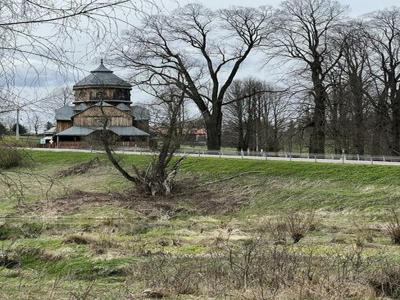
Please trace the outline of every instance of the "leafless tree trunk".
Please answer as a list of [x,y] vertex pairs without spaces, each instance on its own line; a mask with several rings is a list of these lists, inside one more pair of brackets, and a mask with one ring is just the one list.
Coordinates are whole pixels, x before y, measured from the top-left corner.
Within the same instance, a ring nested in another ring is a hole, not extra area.
[[[268,42],[269,35],[273,29],[271,9],[236,8],[212,11],[199,5],[190,4],[167,15],[151,16],[142,21],[142,26],[128,33],[121,43],[128,45],[120,49],[117,45],[116,56],[118,63],[122,66],[132,68],[132,77],[137,83],[160,84],[167,82],[175,85],[178,89],[186,91],[186,95],[196,104],[203,117],[207,131],[207,145],[209,150],[219,150],[221,146],[222,109],[227,91],[232,84],[239,71],[241,66],[253,52],[263,44]],[[176,79],[182,75],[186,81],[183,87],[182,81]]]
[[370,76],[368,72],[368,61],[369,55],[368,46],[368,42],[365,36],[365,28],[363,24],[353,22],[349,24],[348,32],[346,34],[343,50],[344,61],[341,65],[347,77],[349,94],[349,98],[351,103],[350,111],[351,111],[353,120],[352,125],[352,143],[355,154],[356,153],[364,156],[365,148],[365,118],[367,103],[367,97],[369,86]]
[[154,157],[144,170],[141,170],[134,165],[132,174],[127,170],[115,156],[113,147],[114,143],[113,135],[108,129],[108,125],[109,119],[101,106],[103,112],[102,129],[98,136],[103,146],[108,158],[115,168],[128,180],[134,183],[137,189],[146,194],[153,196],[167,196],[172,194],[175,184],[175,178],[181,163],[186,158],[183,156],[174,160],[174,154],[181,141],[181,136],[180,136],[182,124],[179,124],[180,118],[185,97],[185,92],[174,88],[166,87],[160,91],[156,100],[157,106],[163,110],[163,114],[158,114],[158,126],[160,126],[159,136],[161,144],[158,155]]
[[[312,123],[312,131],[310,141],[310,153],[325,153],[325,137],[327,94],[327,88],[325,82],[326,77],[330,70],[335,67],[341,56],[341,45],[337,43],[333,37],[340,26],[340,22],[345,18],[344,14],[345,10],[337,1],[329,0],[288,0],[281,3],[281,8],[277,13],[280,20],[278,34],[274,42],[274,49],[276,49],[278,55],[291,58],[301,62],[306,66],[304,71],[308,73],[312,85],[311,89],[314,101]],[[327,56],[334,57],[334,59],[327,63]]]
[[[368,33],[368,37],[371,45],[372,55],[371,72],[376,82],[376,86],[379,91],[378,93],[380,101],[380,110],[388,106],[390,110],[391,135],[390,148],[393,155],[400,155],[400,42],[399,38],[400,32],[400,8],[393,8],[393,9],[381,11],[374,14],[369,22]],[[381,112],[382,118],[387,113]]]
[[281,136],[288,116],[289,107],[288,103],[284,97],[285,94],[263,82],[251,78],[240,81],[235,81],[228,93],[225,109],[225,126],[228,127],[237,134],[237,149],[245,151],[249,149],[253,151],[258,151],[263,150],[278,152],[280,149]]

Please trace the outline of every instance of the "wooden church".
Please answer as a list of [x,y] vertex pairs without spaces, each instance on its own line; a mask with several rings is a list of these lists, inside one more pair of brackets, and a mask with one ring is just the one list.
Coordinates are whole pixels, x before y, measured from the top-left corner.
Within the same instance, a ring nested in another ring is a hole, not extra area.
[[104,119],[107,118],[107,129],[117,137],[121,146],[134,147],[147,147],[149,142],[149,122],[150,116],[149,112],[146,108],[139,106],[132,106],[131,97],[132,86],[127,82],[117,76],[110,70],[105,67],[102,60],[100,66],[91,72],[91,74],[80,81],[73,86],[74,96],[74,101],[72,106],[68,105],[56,110],[56,146],[63,148],[78,148],[87,146],[90,141],[90,137],[103,128]]

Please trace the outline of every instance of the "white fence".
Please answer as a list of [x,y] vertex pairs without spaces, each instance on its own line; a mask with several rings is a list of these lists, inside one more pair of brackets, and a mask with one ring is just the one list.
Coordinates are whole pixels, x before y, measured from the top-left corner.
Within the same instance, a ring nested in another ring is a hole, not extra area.
[[[400,156],[387,156],[355,155],[343,154],[345,155],[331,154],[318,154],[296,153],[289,153],[281,152],[277,153],[267,152],[261,152],[223,151],[212,151],[191,149],[189,150],[180,150],[176,151],[176,155],[184,155],[192,157],[213,157],[220,158],[241,159],[264,160],[297,161],[306,162],[354,164],[400,165]],[[120,148],[115,152],[123,154],[152,155],[158,154],[153,151],[148,149],[134,148]],[[101,153],[104,151],[98,151],[91,149],[72,149],[28,148],[41,151],[70,152],[97,152]]]
[[[243,159],[274,160],[299,161],[319,162],[342,163],[352,163],[375,164],[373,163],[382,164],[400,164],[400,156],[370,155],[346,154],[316,154],[300,153],[278,152],[269,152],[239,151],[225,150],[217,151],[190,149],[178,150],[175,152],[179,155],[185,155],[195,157],[219,157]],[[123,152],[143,154],[156,154],[148,149],[131,149],[125,148],[127,149],[119,149]]]

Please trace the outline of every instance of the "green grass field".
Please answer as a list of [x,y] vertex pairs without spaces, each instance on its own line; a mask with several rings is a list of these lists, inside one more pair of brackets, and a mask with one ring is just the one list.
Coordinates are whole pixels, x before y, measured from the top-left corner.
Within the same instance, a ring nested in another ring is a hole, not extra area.
[[[375,299],[385,296],[395,298],[400,294],[400,287],[387,289],[383,273],[392,274],[382,266],[396,267],[400,262],[400,246],[393,244],[385,229],[392,211],[400,206],[400,167],[323,164],[269,161],[235,160],[212,158],[186,158],[178,178],[178,189],[174,197],[153,199],[134,192],[131,184],[123,179],[100,154],[100,164],[83,174],[60,177],[59,172],[88,161],[96,155],[87,153],[27,151],[24,166],[4,172],[0,187],[0,247],[1,251],[0,274],[0,299],[134,299],[150,297],[152,292],[158,291],[168,299]],[[312,215],[312,224],[298,243],[294,243],[280,225],[291,222],[290,215],[299,216],[298,226],[302,226]],[[130,155],[120,157],[127,169],[132,163],[143,168],[150,157]],[[294,280],[288,273],[296,273],[303,281]],[[285,257],[284,263],[277,263],[277,250],[280,258]],[[260,270],[275,270],[266,274]],[[325,273],[326,268],[333,273]]]

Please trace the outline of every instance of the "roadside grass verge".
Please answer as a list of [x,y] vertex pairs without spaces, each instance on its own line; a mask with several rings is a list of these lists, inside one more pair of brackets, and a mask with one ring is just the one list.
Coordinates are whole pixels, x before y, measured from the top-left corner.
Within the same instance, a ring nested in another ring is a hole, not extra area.
[[[400,185],[400,167],[396,166],[380,166],[340,164],[276,161],[248,160],[216,158],[198,158],[188,157],[182,165],[182,170],[188,172],[195,174],[207,174],[207,176],[232,175],[251,171],[266,172],[257,176],[282,177],[300,179],[327,180],[345,182],[355,184],[373,184]],[[104,154],[72,152],[61,152],[29,151],[33,160],[41,164],[54,164],[58,165],[84,162],[96,156],[106,160]],[[119,155],[126,165],[136,164],[140,167],[143,166],[150,160],[150,156],[142,155]]]

